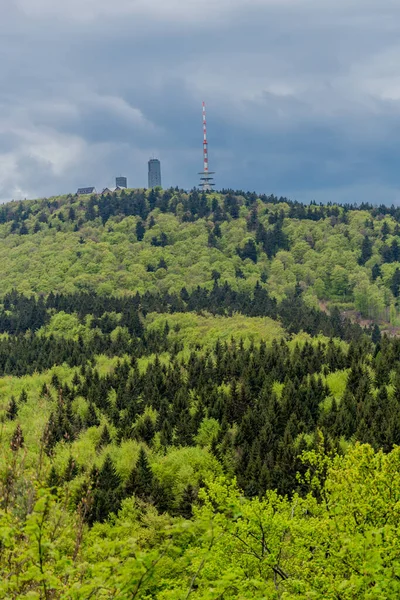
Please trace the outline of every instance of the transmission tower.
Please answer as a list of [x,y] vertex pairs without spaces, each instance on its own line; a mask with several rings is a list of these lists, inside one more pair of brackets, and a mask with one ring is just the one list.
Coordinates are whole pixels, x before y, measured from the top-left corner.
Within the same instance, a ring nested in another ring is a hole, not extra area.
[[204,100],[202,104],[203,118],[203,172],[198,173],[201,175],[200,180],[200,187],[204,192],[211,191],[214,185],[212,176],[216,172],[210,172],[208,166],[208,145],[207,138],[206,115],[206,109]]

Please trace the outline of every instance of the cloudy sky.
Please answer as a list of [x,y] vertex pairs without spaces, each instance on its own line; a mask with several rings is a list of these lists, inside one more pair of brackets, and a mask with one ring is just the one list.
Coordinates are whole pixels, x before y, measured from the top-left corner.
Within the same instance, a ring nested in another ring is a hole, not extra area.
[[127,175],[130,187],[147,185],[147,160],[154,155],[162,160],[163,186],[194,187],[202,164],[201,101],[207,102],[210,165],[216,172],[216,186],[286,195],[304,201],[368,201],[400,204],[400,1],[391,0],[0,0],[0,201],[73,192],[80,186],[94,185],[98,188],[113,184],[115,175]]

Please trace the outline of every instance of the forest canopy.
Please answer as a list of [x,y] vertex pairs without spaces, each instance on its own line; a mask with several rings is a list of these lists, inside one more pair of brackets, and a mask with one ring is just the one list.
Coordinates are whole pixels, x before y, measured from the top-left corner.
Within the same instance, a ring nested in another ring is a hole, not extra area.
[[129,190],[101,196],[68,196],[5,204],[0,207],[0,566],[0,598],[76,599],[113,598],[228,600],[257,598],[342,600],[399,598],[398,524],[400,419],[399,309],[400,285],[400,208],[304,204],[280,198],[230,190],[214,193],[172,190]]

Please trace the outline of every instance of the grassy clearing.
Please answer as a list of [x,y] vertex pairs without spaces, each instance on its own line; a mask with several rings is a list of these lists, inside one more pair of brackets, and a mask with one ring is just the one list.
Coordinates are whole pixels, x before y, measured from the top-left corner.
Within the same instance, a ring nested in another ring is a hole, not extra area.
[[237,314],[231,317],[215,316],[205,313],[200,315],[192,313],[178,313],[170,315],[152,313],[146,316],[146,325],[151,329],[157,330],[164,329],[167,322],[170,328],[169,336],[172,341],[182,343],[191,348],[208,347],[214,346],[218,339],[224,342],[233,338],[237,340],[243,339],[245,345],[249,345],[251,341],[255,343],[265,340],[267,342],[285,337],[285,331],[279,322],[269,318],[249,317]]

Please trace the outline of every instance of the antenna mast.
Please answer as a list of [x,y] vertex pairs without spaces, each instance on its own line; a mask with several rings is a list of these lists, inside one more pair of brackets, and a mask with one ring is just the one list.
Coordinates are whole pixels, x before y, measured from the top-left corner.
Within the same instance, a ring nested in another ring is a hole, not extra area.
[[203,122],[203,172],[199,173],[201,175],[200,180],[200,187],[204,192],[213,190],[211,189],[215,184],[212,182],[214,178],[212,176],[216,172],[210,172],[208,166],[208,145],[207,138],[206,115],[206,110],[205,103],[204,100],[202,104]]

